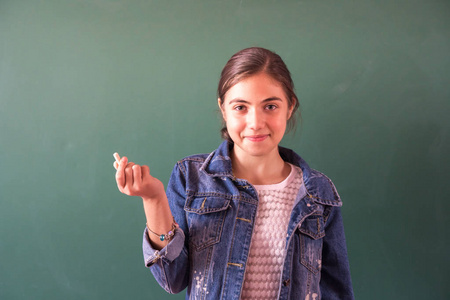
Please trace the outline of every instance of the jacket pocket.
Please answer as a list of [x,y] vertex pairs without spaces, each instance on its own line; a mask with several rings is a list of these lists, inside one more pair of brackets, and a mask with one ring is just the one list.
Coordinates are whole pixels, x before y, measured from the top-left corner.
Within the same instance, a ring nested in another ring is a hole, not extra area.
[[301,259],[301,263],[309,270],[315,274],[317,274],[320,272],[322,265],[322,257],[323,237],[325,236],[323,216],[313,215],[305,219],[301,225],[299,229],[300,235]]
[[187,213],[187,218],[189,229],[189,243],[195,250],[199,251],[217,243],[220,241],[223,225],[230,200],[225,198],[214,196],[200,196],[196,195],[187,199],[184,209]]

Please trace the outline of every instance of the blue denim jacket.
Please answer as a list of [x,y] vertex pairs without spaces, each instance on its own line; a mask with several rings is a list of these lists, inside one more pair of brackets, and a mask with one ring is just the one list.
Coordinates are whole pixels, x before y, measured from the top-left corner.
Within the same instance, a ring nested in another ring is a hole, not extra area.
[[[233,177],[230,155],[231,143],[223,142],[217,150],[208,155],[194,155],[179,161],[175,166],[168,185],[167,191],[170,207],[176,221],[179,225],[174,237],[166,247],[159,251],[152,249],[145,229],[143,243],[143,250],[146,266],[150,268],[158,283],[169,293],[179,293],[187,287],[186,299],[239,299],[242,290],[246,265],[258,203],[257,193],[253,186],[246,181]],[[280,147],[279,152],[284,160],[302,168],[304,185],[299,191],[290,219],[286,236],[286,250],[279,290],[279,299],[354,299],[353,295],[342,219],[340,209],[342,202],[332,182],[323,174],[308,167],[305,161],[291,150]]]

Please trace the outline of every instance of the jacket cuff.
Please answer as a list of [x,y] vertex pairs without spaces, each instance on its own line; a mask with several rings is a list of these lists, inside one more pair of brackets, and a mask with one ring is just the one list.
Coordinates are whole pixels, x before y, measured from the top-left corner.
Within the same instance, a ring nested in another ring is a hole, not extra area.
[[177,258],[180,254],[182,250],[184,245],[185,237],[183,230],[178,227],[175,229],[175,233],[172,239],[163,249],[159,250],[154,249],[151,244],[150,240],[148,236],[148,230],[149,229],[145,228],[143,238],[143,254],[146,267],[150,267],[154,264],[160,259],[161,259],[167,263],[170,263]]

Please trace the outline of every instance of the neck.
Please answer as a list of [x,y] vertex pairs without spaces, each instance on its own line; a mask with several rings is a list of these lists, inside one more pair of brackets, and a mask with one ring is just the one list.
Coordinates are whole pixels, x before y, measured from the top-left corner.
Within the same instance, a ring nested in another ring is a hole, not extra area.
[[233,171],[233,175],[238,178],[247,180],[250,184],[259,185],[275,184],[283,181],[290,173],[290,165],[284,161],[279,154],[278,149],[269,155],[259,156],[239,155],[233,147],[231,154]]

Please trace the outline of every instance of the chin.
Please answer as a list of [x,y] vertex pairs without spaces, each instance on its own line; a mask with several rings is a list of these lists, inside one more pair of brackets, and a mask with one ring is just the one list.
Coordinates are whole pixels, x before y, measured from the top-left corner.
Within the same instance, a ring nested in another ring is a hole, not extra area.
[[274,150],[279,148],[272,145],[264,145],[262,142],[261,144],[247,145],[239,145],[239,146],[243,152],[247,153],[249,155],[257,157],[262,157],[271,154]]

